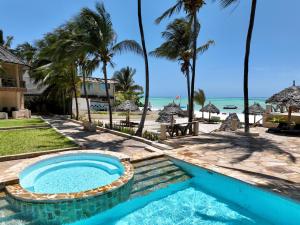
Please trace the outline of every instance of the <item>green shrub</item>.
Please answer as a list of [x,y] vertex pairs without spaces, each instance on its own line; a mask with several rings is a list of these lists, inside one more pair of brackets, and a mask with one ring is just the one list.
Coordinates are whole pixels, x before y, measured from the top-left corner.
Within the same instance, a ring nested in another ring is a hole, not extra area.
[[153,132],[145,131],[143,134],[143,138],[153,141],[157,141],[159,139],[158,134]]
[[210,122],[214,122],[217,123],[221,121],[220,117],[212,116],[210,120]]

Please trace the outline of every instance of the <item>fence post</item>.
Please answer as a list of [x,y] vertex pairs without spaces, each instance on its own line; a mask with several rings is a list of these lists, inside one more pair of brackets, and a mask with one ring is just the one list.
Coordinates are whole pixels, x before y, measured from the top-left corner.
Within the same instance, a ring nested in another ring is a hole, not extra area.
[[161,124],[160,129],[160,140],[166,140],[167,138],[166,131],[167,133],[167,125],[165,124]]
[[193,131],[193,135],[196,136],[198,136],[199,132],[199,123],[200,122],[197,121],[193,122],[194,127]]

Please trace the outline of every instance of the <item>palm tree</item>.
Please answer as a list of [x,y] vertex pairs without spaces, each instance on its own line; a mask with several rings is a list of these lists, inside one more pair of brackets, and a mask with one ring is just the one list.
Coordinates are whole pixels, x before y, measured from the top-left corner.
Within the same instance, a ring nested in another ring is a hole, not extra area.
[[[32,68],[30,76],[34,79],[36,83],[40,83],[43,85],[48,86],[47,91],[49,93],[60,93],[57,90],[57,86],[45,82],[45,77],[52,77],[51,80],[55,81],[57,72],[67,77],[63,78],[69,83],[64,82],[64,84],[71,88],[72,94],[75,99],[76,115],[76,120],[78,120],[79,114],[78,97],[80,80],[78,76],[78,66],[76,63],[76,59],[74,55],[69,49],[73,46],[74,40],[74,34],[70,28],[71,26],[70,24],[66,24],[51,33],[46,34],[45,37],[36,44],[38,51],[32,62]],[[64,88],[63,85],[58,87]],[[51,94],[48,96],[52,96]]]
[[136,132],[137,137],[138,136],[142,136],[144,125],[148,109],[149,103],[149,67],[148,58],[145,40],[143,25],[142,16],[142,9],[141,0],[138,0],[138,18],[139,28],[141,39],[143,52],[145,68],[145,99],[142,116],[140,121],[139,126]]
[[35,54],[36,56],[37,48],[31,45],[30,43],[26,42],[25,43],[18,45],[13,51],[15,54],[25,60],[29,64],[31,64],[34,59]]
[[[204,90],[200,89],[197,90],[199,91],[195,91],[194,101],[198,104],[201,105],[202,109],[203,108],[206,100],[206,96],[205,95]],[[202,120],[204,117],[204,113],[202,110]]]
[[83,8],[81,11],[80,16],[76,18],[77,25],[81,31],[82,36],[84,41],[81,42],[81,46],[83,50],[91,56],[91,63],[95,69],[102,63],[102,70],[104,75],[106,95],[109,109],[110,128],[112,128],[112,110],[109,93],[108,82],[107,69],[107,65],[114,66],[112,59],[116,54],[121,53],[126,51],[130,51],[134,52],[138,54],[142,54],[142,50],[138,43],[132,40],[125,40],[117,43],[116,34],[113,29],[111,20],[110,15],[105,9],[104,5],[101,3],[96,3],[96,12],[88,8]]
[[136,84],[133,78],[136,73],[136,70],[132,68],[128,67],[124,68],[123,67],[120,71],[116,71],[113,76],[113,80],[114,78],[117,82],[116,87],[115,85],[116,91],[125,92],[139,92],[143,91],[143,87]]
[[[185,76],[187,81],[188,105],[191,106],[191,102],[190,79],[190,72],[191,64],[190,62],[193,56],[193,35],[192,31],[190,27],[190,23],[185,19],[176,19],[171,23],[167,26],[166,31],[162,32],[162,37],[166,40],[161,46],[157,48],[152,52],[150,54],[157,57],[163,57],[173,61],[179,61],[181,64],[181,71]],[[197,53],[200,54],[204,53],[208,49],[210,45],[214,44],[214,41],[210,40],[202,46],[197,48]]]
[[[177,0],[176,4],[164,12],[160,17],[156,19],[156,23],[160,23],[164,18],[170,17],[175,13],[181,12],[182,8],[187,15],[189,19],[191,26],[193,34],[193,45],[192,43],[193,49],[192,72],[191,89],[191,103],[195,102],[194,101],[194,90],[195,84],[196,70],[197,50],[196,52],[197,46],[197,40],[200,29],[199,23],[198,21],[197,14],[200,9],[205,4],[205,0]],[[193,118],[193,104],[191,104],[189,108],[189,122],[192,122]]]
[[7,49],[10,49],[12,42],[14,38],[13,36],[7,36],[5,41],[5,38],[4,40],[3,32],[4,31],[0,30],[0,45]]
[[[251,46],[251,42],[254,25],[255,19],[257,0],[252,0],[250,18],[247,35],[246,44],[245,54],[244,63],[244,86],[243,84],[244,90],[244,104],[245,124],[245,133],[249,133],[250,129],[249,120],[249,103],[248,84],[249,64],[249,59]],[[233,4],[234,3],[236,3],[240,0],[219,0],[221,6],[225,8]]]

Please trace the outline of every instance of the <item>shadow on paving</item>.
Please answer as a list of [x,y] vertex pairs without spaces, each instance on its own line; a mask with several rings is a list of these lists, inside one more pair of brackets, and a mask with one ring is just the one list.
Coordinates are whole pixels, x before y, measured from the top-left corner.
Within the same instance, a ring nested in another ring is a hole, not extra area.
[[227,150],[231,152],[236,152],[236,157],[232,159],[231,163],[238,163],[248,159],[252,156],[252,154],[266,151],[274,153],[280,155],[286,155],[291,162],[296,163],[297,160],[295,156],[281,148],[274,142],[266,138],[262,137],[251,137],[232,135],[228,135],[215,133],[213,134],[201,134],[195,137],[189,137],[177,139],[169,139],[166,143],[176,147],[177,148],[188,146],[198,145],[200,149],[207,151],[222,151]]
[[263,184],[257,184],[257,186],[263,188],[267,190],[272,190],[280,194],[283,194],[299,201],[300,201],[300,184],[289,180],[283,179],[278,177],[265,174],[252,171],[244,170],[242,169],[217,165],[220,167],[240,172],[246,174],[250,175],[253,177],[262,178],[267,181]]

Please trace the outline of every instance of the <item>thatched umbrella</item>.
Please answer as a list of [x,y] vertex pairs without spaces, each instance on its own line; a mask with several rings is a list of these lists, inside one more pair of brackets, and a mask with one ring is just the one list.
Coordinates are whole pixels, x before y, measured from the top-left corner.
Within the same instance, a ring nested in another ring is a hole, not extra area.
[[159,122],[163,122],[167,123],[171,122],[171,124],[174,120],[173,119],[174,115],[183,116],[184,116],[184,112],[183,111],[180,107],[180,106],[173,102],[174,103],[169,103],[168,105],[164,106],[163,110],[159,112],[159,118],[155,121]]
[[256,121],[256,115],[262,115],[265,111],[265,110],[259,103],[255,103],[249,107],[249,113],[250,115],[254,115],[254,124]]
[[209,120],[210,122],[211,114],[211,113],[215,113],[219,114],[220,112],[220,110],[214,105],[210,102],[208,103],[210,104],[208,104],[202,108],[201,107],[200,112],[208,112],[209,114]]
[[139,107],[133,102],[135,101],[127,100],[125,101],[116,107],[116,110],[119,111],[127,111],[128,113],[126,120],[129,124],[130,120],[130,112],[133,111],[139,111]]
[[286,106],[288,109],[288,123],[292,122],[291,121],[291,116],[293,109],[298,108],[300,108],[300,86],[296,86],[294,81],[292,86],[283,90],[276,94],[275,94],[268,99],[267,98],[266,103],[273,104],[281,106]]

